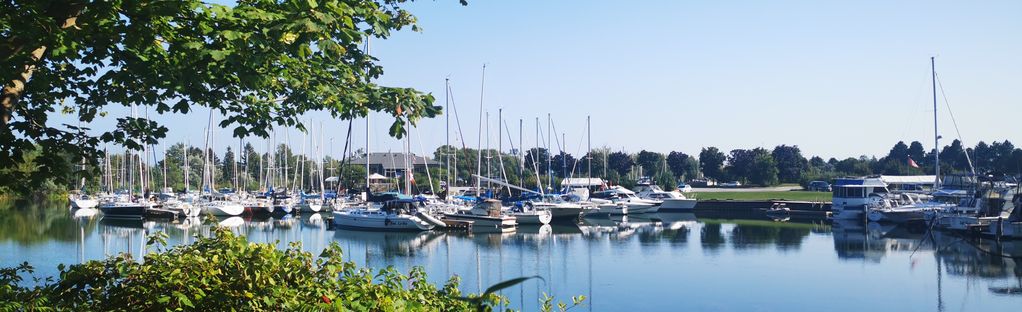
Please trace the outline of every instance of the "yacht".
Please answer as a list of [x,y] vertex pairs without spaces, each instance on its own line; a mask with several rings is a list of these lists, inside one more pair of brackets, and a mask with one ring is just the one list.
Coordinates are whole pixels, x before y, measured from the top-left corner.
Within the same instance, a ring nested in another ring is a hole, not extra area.
[[482,232],[497,232],[504,233],[515,232],[517,225],[517,219],[513,216],[502,214],[501,203],[499,200],[487,199],[475,205],[468,209],[461,209],[452,213],[446,213],[443,215],[445,219],[460,221],[471,221],[473,231]]
[[873,177],[869,178],[848,178],[836,179],[832,187],[832,219],[841,220],[851,220],[862,219],[865,215],[869,206],[880,205],[884,203],[884,198],[889,192],[886,184],[880,178]]
[[636,186],[637,194],[639,198],[661,202],[659,209],[662,212],[691,212],[695,207],[697,203],[697,199],[690,199],[686,197],[680,192],[676,191],[672,192],[665,191],[657,185],[650,183],[645,184],[639,184]]
[[658,212],[661,204],[659,201],[644,199],[637,196],[636,193],[621,186],[612,186],[608,190],[592,193],[592,198],[609,200],[615,203],[623,203],[628,209],[628,214],[654,213]]
[[365,207],[348,210],[333,212],[333,224],[339,227],[351,229],[378,231],[425,231],[433,229],[434,225],[419,218],[418,216],[414,215],[417,211],[413,200],[401,199],[387,201],[380,209],[372,209]]

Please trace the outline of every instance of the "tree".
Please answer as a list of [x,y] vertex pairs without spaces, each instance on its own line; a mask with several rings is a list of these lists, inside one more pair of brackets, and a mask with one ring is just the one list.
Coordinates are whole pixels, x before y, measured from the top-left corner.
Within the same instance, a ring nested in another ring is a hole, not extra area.
[[778,174],[777,165],[770,152],[762,148],[756,148],[751,150],[741,149],[732,150],[728,158],[728,164],[726,170],[727,174],[733,179],[748,183],[760,185],[775,185],[778,181]]
[[576,166],[576,160],[570,153],[561,152],[554,156],[551,161],[551,169],[554,175],[564,178],[568,177],[574,174],[576,176],[581,172],[576,171],[580,169],[580,168]]
[[696,177],[698,170],[698,162],[695,161],[694,157],[688,155],[682,152],[671,151],[668,155],[666,160],[668,167],[675,175],[679,175],[689,179]]
[[808,162],[802,155],[798,146],[779,145],[775,147],[771,153],[772,158],[777,166],[777,176],[781,182],[790,183],[794,183],[799,181],[804,171],[807,170]]
[[626,153],[618,151],[610,153],[607,157],[607,165],[609,169],[617,173],[621,177],[625,176],[631,172],[634,162],[630,156]]
[[637,154],[636,159],[636,164],[642,167],[643,172],[641,173],[651,177],[661,171],[663,160],[664,162],[663,155],[659,153],[642,150]]
[[724,164],[727,159],[726,155],[715,147],[708,147],[702,149],[699,156],[700,169],[704,176],[712,179],[721,180],[725,179],[724,172]]
[[230,147],[227,147],[223,160],[221,169],[218,170],[223,174],[220,183],[224,183],[229,185],[233,185],[235,172],[234,173],[235,161],[235,157],[233,152]]
[[547,149],[543,148],[533,148],[528,150],[525,156],[525,165],[526,169],[534,171],[538,170],[539,174],[544,175],[548,174],[548,164],[547,159],[549,156]]
[[0,74],[4,84],[0,97],[0,173],[26,161],[24,152],[37,146],[43,151],[34,161],[40,165],[26,180],[0,175],[0,184],[26,193],[50,178],[66,182],[72,168],[61,158],[86,159],[96,174],[101,142],[113,142],[138,151],[144,144],[155,144],[166,135],[167,128],[149,119],[132,116],[117,117],[117,126],[97,136],[86,126],[60,125],[49,122],[48,113],[57,111],[74,116],[84,125],[128,106],[137,106],[139,112],[162,114],[186,114],[204,108],[224,116],[217,126],[233,129],[234,137],[265,136],[272,125],[303,128],[300,118],[307,111],[326,111],[335,117],[349,119],[380,111],[395,117],[389,133],[400,138],[406,124],[438,115],[442,107],[433,105],[433,96],[408,88],[383,87],[369,82],[384,71],[377,61],[360,48],[370,37],[384,39],[407,26],[417,31],[414,16],[402,8],[404,0],[336,1],[238,1],[232,7],[195,0],[169,1],[14,1],[0,3],[0,23],[4,39],[0,43]]

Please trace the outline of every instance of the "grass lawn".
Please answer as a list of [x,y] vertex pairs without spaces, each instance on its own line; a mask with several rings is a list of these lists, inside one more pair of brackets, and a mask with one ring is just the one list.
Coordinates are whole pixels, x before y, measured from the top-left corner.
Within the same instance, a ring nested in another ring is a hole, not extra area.
[[693,193],[687,197],[703,200],[729,200],[763,200],[778,199],[804,201],[831,201],[832,193],[828,192],[792,191],[763,191],[761,192],[755,191],[753,192],[711,192]]

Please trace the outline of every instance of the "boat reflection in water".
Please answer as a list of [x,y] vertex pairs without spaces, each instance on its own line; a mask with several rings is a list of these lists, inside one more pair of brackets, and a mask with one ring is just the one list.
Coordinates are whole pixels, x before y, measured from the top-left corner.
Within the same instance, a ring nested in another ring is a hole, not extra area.
[[[328,214],[275,217],[188,218],[174,221],[118,220],[75,214],[66,208],[16,211],[0,216],[0,265],[8,267],[27,261],[36,266],[36,276],[55,276],[57,263],[72,264],[127,252],[137,259],[157,249],[146,244],[148,234],[166,232],[169,247],[194,242],[197,236],[210,236],[219,225],[256,243],[270,243],[284,249],[297,242],[301,249],[317,254],[333,243],[344,249],[344,260],[378,269],[392,266],[401,273],[418,266],[425,268],[431,282],[441,284],[458,275],[464,292],[478,292],[509,278],[538,275],[544,280],[530,280],[500,292],[513,302],[505,308],[533,311],[544,293],[560,298],[586,294],[588,305],[575,310],[637,310],[648,311],[677,310],[676,301],[684,300],[686,310],[758,310],[766,301],[814,310],[862,311],[882,306],[882,310],[974,310],[1010,310],[1017,307],[1022,275],[1017,256],[1022,256],[1022,243],[969,239],[913,228],[854,222],[819,223],[775,222],[769,220],[707,219],[688,213],[667,213],[585,218],[578,223],[557,223],[540,226],[520,225],[515,233],[413,232],[369,232],[329,228]],[[791,297],[791,288],[798,288],[799,296]],[[835,287],[847,288],[848,292],[834,292]]]

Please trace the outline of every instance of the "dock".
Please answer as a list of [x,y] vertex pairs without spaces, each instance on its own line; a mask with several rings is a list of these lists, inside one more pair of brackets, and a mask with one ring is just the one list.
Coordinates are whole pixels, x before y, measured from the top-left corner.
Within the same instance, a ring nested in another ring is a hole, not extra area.
[[831,202],[798,201],[786,200],[699,200],[693,209],[685,211],[680,211],[676,209],[661,209],[660,212],[685,212],[694,213],[698,216],[711,217],[737,218],[754,217],[764,217],[766,211],[773,207],[783,206],[789,209],[788,216],[794,219],[813,220],[825,219],[830,215]]

